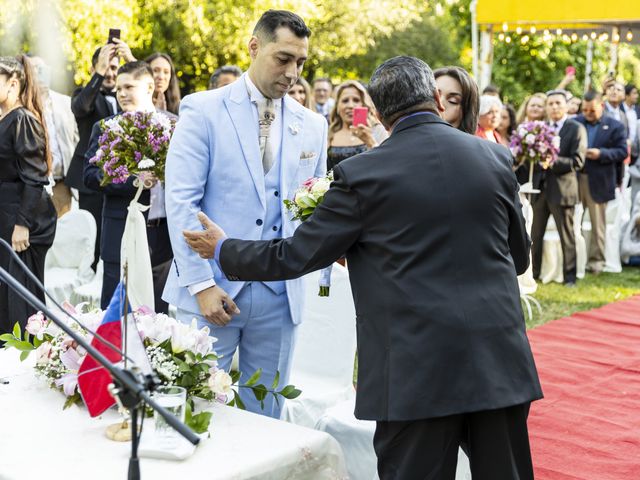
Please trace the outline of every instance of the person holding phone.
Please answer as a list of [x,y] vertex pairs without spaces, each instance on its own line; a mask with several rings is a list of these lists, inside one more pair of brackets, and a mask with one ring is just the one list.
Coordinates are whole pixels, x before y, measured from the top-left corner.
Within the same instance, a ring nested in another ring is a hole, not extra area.
[[347,81],[338,86],[336,93],[336,103],[330,115],[330,121],[328,143],[327,169],[331,169],[345,159],[375,147],[388,136],[386,130],[374,116],[374,106],[364,87],[358,81]]

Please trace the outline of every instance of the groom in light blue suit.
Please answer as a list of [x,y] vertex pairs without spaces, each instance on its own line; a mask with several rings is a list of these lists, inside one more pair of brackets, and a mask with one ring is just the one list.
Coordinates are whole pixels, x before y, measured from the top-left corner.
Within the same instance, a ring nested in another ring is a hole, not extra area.
[[[278,370],[281,386],[287,383],[296,325],[301,321],[303,288],[301,279],[276,282],[248,282],[230,281],[223,275],[215,262],[201,258],[189,248],[183,237],[183,230],[202,230],[196,214],[201,211],[214,220],[232,237],[266,240],[291,236],[297,226],[283,206],[282,200],[293,197],[294,192],[308,177],[324,175],[326,170],[327,124],[323,117],[302,106],[286,94],[300,76],[307,55],[309,30],[302,19],[291,12],[268,10],[258,21],[248,46],[252,62],[248,72],[235,82],[221,89],[188,95],[181,103],[180,118],[171,142],[166,164],[166,203],[168,226],[175,257],[162,299],[178,307],[178,318],[186,323],[197,317],[200,326],[208,325],[218,340],[213,346],[222,357],[219,364],[228,371],[235,349],[239,348],[240,369],[245,380],[257,369],[263,369],[261,383],[270,386]],[[241,397],[248,410],[279,418],[280,408],[269,395],[262,411],[252,392],[241,389]],[[273,107],[266,143],[259,141],[266,134],[259,127],[259,118],[266,118],[258,106],[268,101]]]

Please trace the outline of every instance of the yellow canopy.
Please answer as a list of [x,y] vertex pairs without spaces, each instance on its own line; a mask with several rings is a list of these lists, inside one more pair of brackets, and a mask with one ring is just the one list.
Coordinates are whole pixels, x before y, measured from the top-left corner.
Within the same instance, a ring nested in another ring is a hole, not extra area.
[[640,26],[640,1],[634,0],[614,2],[598,0],[478,0],[477,7],[477,22],[481,25],[495,25],[513,30],[517,27],[532,26],[538,28],[559,29],[589,29],[604,25],[619,26],[625,28]]

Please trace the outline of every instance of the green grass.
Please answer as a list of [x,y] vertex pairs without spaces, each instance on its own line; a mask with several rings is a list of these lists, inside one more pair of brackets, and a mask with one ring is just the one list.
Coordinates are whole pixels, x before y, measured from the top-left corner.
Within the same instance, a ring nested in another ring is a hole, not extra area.
[[552,320],[564,317],[579,311],[589,310],[640,293],[640,270],[636,267],[624,267],[622,273],[603,273],[597,276],[587,273],[584,279],[578,281],[575,288],[569,288],[557,283],[538,284],[538,289],[532,296],[541,303],[542,310],[540,315],[533,306],[533,319],[526,322],[528,328],[539,326]]

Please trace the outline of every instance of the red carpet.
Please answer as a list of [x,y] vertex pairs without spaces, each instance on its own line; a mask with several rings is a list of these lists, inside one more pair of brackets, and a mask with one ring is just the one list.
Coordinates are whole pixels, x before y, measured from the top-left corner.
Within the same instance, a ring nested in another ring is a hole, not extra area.
[[552,322],[528,332],[546,398],[533,404],[529,420],[532,453],[536,480],[640,480],[640,295],[590,311],[578,313]]

